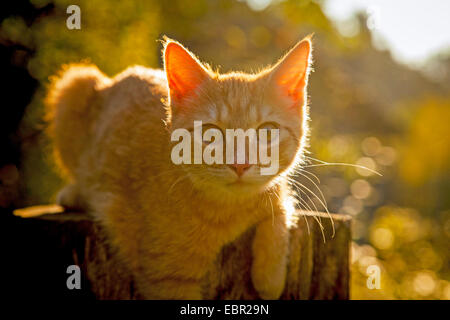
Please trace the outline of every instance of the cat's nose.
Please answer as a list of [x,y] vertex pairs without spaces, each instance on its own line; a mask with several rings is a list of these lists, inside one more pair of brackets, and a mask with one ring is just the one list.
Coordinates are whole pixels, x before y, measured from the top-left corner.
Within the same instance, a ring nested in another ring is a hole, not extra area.
[[237,163],[233,164],[228,165],[236,172],[239,177],[243,175],[245,171],[249,169],[252,165],[247,163],[242,164],[238,164]]

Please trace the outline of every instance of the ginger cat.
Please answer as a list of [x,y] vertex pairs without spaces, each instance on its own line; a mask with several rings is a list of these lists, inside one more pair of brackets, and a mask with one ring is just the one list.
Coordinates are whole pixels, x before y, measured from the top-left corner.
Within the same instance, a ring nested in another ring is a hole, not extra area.
[[[311,38],[304,38],[275,65],[257,74],[232,73],[219,74],[212,71],[179,43],[167,38],[164,44],[164,71],[136,66],[129,68],[113,78],[108,78],[93,65],[70,65],[52,83],[47,100],[56,159],[71,183],[58,193],[57,201],[65,207],[87,209],[106,229],[111,243],[131,270],[136,281],[138,290],[146,299],[202,299],[201,281],[223,246],[231,242],[252,226],[257,225],[253,245],[252,282],[260,296],[265,299],[277,299],[282,293],[285,281],[289,238],[288,229],[292,219],[293,207],[285,177],[299,162],[303,154],[307,133],[306,90],[311,59]],[[171,133],[178,128],[192,128],[195,119],[218,129],[275,127],[279,129],[279,171],[273,175],[260,175],[260,164],[174,164],[171,160]]]

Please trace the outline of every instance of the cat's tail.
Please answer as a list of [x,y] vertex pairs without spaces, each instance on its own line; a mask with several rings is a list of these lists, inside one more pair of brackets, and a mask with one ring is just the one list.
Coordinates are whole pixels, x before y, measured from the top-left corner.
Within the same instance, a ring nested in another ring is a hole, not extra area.
[[71,177],[74,177],[84,150],[89,143],[95,120],[100,111],[100,103],[98,97],[98,91],[107,84],[109,79],[96,67],[92,65],[80,64],[72,64],[63,67],[59,75],[52,78],[46,101],[48,126],[49,134],[53,141],[53,145],[56,161],[63,171]]

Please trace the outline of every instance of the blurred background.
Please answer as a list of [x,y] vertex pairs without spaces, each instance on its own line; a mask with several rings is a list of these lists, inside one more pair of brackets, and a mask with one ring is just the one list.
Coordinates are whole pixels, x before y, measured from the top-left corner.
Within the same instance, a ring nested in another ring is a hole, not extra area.
[[[314,69],[309,86],[312,126],[309,173],[297,180],[306,187],[299,195],[304,206],[324,211],[315,182],[322,191],[330,212],[349,214],[353,219],[351,295],[353,299],[450,299],[450,103],[450,23],[448,17],[450,2],[336,0],[249,0],[97,1],[33,0],[27,1],[2,2],[0,14],[0,62],[4,80],[0,124],[0,205],[3,215],[10,215],[14,208],[53,202],[56,192],[63,184],[52,164],[49,142],[44,132],[43,102],[49,77],[57,72],[63,63],[89,61],[111,76],[134,64],[161,68],[161,37],[165,35],[179,40],[206,62],[223,72],[238,69],[250,72],[272,63],[305,35],[314,32]],[[81,30],[70,30],[66,27],[67,7],[76,3],[81,9]],[[376,264],[381,268],[381,289],[367,289],[367,267]],[[357,164],[375,170],[382,176],[365,169],[331,163]],[[328,239],[332,232],[328,225],[324,231]]]

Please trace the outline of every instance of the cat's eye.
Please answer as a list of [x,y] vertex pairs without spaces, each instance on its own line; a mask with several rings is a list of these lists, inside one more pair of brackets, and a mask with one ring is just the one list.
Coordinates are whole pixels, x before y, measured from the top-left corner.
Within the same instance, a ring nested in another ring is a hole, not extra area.
[[270,129],[278,129],[279,127],[279,125],[277,123],[273,122],[266,122],[262,124],[258,127],[258,131],[260,129],[272,130]]
[[[265,122],[258,127],[258,137],[262,137],[259,135],[259,131],[262,130],[266,130],[267,138],[267,143],[271,143],[272,139],[272,134],[271,130],[275,129],[279,129],[279,125],[277,123],[273,122]],[[262,142],[264,142],[263,140]]]
[[202,130],[205,131],[209,129],[217,129],[221,131],[222,131],[221,128],[214,124],[210,123],[205,123],[207,124],[202,124]]

